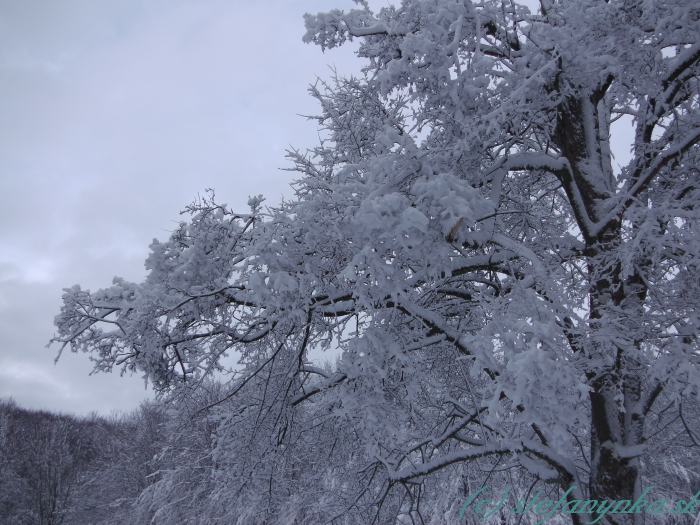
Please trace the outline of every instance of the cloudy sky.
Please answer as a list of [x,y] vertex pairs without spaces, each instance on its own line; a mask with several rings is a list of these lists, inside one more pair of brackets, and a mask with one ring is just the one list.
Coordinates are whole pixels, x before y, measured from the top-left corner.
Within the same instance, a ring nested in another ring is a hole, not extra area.
[[284,151],[289,145],[309,147],[317,140],[315,124],[297,116],[318,110],[305,90],[316,76],[329,77],[329,63],[342,73],[356,71],[360,67],[349,49],[322,54],[319,48],[301,43],[304,13],[351,5],[350,0],[266,0],[260,3],[241,0],[112,0],[0,1],[0,397],[13,397],[20,405],[83,414],[94,410],[102,413],[133,408],[148,395],[140,376],[90,375],[91,365],[87,356],[67,353],[54,366],[55,349],[44,346],[53,334],[53,317],[58,313],[62,288],[78,283],[92,289],[109,285],[114,274],[140,281],[148,245],[154,237],[166,238],[177,223],[179,210],[207,187],[214,187],[220,200],[243,208],[249,194],[263,193],[273,203],[289,193]]

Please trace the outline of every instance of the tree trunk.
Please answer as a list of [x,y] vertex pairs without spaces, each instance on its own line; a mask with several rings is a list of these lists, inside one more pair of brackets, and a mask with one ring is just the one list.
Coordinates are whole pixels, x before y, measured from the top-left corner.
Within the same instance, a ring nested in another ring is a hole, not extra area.
[[[579,222],[588,253],[589,294],[589,325],[582,350],[587,360],[587,376],[591,389],[590,395],[591,438],[590,442],[591,468],[589,483],[590,498],[597,500],[629,500],[631,504],[640,493],[640,461],[629,452],[642,443],[644,415],[640,407],[642,389],[638,355],[642,344],[638,337],[646,289],[638,272],[624,278],[619,252],[622,242],[622,227],[619,222],[612,224],[603,232],[591,234],[585,222]],[[562,183],[573,205],[575,198],[572,188],[578,188],[584,208],[575,213],[579,221],[586,215],[594,224],[605,215],[607,201],[614,193],[615,182],[612,173],[610,151],[607,145],[609,130],[609,113],[602,99],[604,91],[564,99],[559,109],[555,139],[562,154],[569,162],[572,171],[562,174]],[[608,523],[634,523],[634,514],[605,516]]]
[[[589,293],[590,309],[590,351],[593,365],[587,373],[593,390],[589,393],[591,416],[591,472],[589,487],[591,499],[617,501],[628,500],[632,504],[640,494],[640,467],[635,449],[643,443],[644,414],[641,407],[642,385],[638,355],[641,350],[640,328],[646,291],[643,280],[637,271],[624,279],[618,252],[621,241],[620,226],[616,225],[604,233],[591,249],[589,268],[592,285]],[[616,514],[605,517],[609,523],[635,523],[635,514]],[[623,503],[619,510],[623,510],[628,506]]]

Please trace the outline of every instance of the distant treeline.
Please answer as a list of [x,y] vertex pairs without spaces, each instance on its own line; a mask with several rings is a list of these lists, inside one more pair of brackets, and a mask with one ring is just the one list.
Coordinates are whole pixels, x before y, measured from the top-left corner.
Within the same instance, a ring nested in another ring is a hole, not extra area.
[[152,470],[152,460],[161,446],[163,412],[156,405],[147,404],[130,414],[104,418],[97,415],[78,417],[20,408],[12,400],[0,402],[0,523],[16,525],[104,524],[117,523],[129,523],[132,504],[148,482],[147,476]]

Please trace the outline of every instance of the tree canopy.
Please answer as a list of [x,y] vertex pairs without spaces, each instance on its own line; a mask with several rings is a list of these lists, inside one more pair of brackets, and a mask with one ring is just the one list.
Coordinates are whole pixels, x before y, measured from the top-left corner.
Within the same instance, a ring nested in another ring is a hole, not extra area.
[[[294,198],[272,208],[255,196],[242,214],[208,196],[186,208],[188,217],[166,242],[154,241],[146,264],[149,274],[141,284],[115,278],[112,286],[92,293],[77,286],[66,290],[54,343],[90,354],[98,371],[121,369],[144,372],[157,390],[177,406],[207,390],[210,377],[224,378],[225,385],[198,408],[215,422],[211,460],[197,507],[215,516],[278,522],[444,522],[484,482],[513,487],[522,494],[534,485],[578,499],[634,500],[645,484],[684,488],[697,475],[700,299],[699,259],[700,11],[695,1],[542,0],[536,12],[510,1],[407,0],[374,12],[363,0],[354,9],[307,16],[305,40],[326,49],[357,40],[364,65],[361,76],[318,82],[309,89],[320,105],[321,143],[312,150],[288,152],[297,175]],[[611,148],[629,136],[629,161],[621,165]],[[316,356],[328,349],[340,355],[335,366],[320,366]],[[162,502],[176,496],[161,483]],[[603,516],[617,524],[635,516]]]

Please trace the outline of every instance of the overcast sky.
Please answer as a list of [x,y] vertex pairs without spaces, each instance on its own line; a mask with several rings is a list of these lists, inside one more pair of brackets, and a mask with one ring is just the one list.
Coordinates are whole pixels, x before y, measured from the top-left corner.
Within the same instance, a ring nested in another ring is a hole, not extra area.
[[317,141],[316,124],[297,115],[316,113],[317,107],[305,90],[316,76],[329,77],[329,63],[342,72],[358,71],[359,65],[349,49],[322,54],[320,48],[302,43],[304,13],[351,5],[350,0],[266,0],[260,3],[241,0],[160,0],[76,1],[0,0],[0,397],[13,397],[20,405],[82,414],[131,409],[147,396],[142,378],[100,374],[92,376],[88,356],[68,353],[54,366],[55,348],[47,349],[63,288],[77,283],[92,289],[108,286],[115,275],[140,281],[149,243],[155,237],[166,238],[177,223],[179,210],[207,187],[215,187],[219,200],[244,208],[248,195],[262,193],[273,203],[289,192],[290,173],[278,169],[287,166],[283,151],[290,145],[309,147]]

